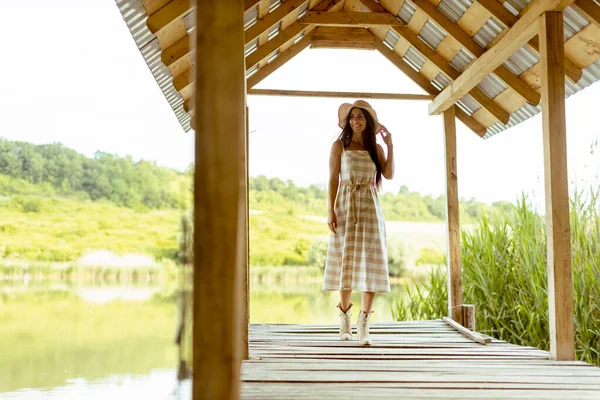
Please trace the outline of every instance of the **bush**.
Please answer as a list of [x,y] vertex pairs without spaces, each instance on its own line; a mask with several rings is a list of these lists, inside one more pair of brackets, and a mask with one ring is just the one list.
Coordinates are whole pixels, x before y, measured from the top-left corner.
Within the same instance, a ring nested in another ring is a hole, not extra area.
[[415,261],[415,265],[419,266],[420,265],[446,265],[446,254],[442,252],[435,249],[429,248],[423,248],[419,250],[419,258]]
[[323,270],[324,270],[325,266],[327,253],[329,242],[329,238],[326,236],[316,236],[313,240],[309,248],[308,253],[308,264],[313,266],[317,266]]
[[396,238],[388,238],[387,248],[388,262],[388,267],[390,276],[395,277],[399,277],[403,276],[406,271],[407,261],[407,254],[408,252],[406,246],[403,242]]

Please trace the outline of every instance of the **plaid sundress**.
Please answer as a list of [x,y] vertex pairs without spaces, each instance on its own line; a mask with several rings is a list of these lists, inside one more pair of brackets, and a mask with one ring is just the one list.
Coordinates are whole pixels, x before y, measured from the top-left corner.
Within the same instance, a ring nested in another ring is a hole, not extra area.
[[336,235],[331,232],[324,275],[323,290],[328,291],[351,290],[365,292],[390,292],[385,223],[374,183],[376,168],[367,150],[347,150],[342,151],[340,171],[341,179],[335,204],[337,223]]

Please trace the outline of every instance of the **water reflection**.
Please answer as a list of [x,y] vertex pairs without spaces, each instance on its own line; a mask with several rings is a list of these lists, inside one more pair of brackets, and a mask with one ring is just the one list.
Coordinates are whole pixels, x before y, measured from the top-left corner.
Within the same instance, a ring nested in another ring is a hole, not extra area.
[[[177,319],[177,307],[173,287],[145,286],[99,286],[75,287],[63,284],[37,286],[31,283],[27,286],[0,286],[0,399],[26,400],[35,399],[190,399],[190,381],[180,384],[177,380],[178,351],[174,343]],[[337,311],[338,293],[320,291],[320,283],[278,282],[253,282],[251,292],[251,323],[292,323],[325,324],[338,322]],[[403,292],[403,286],[393,285],[392,293],[376,296],[374,322],[391,321],[390,303]],[[356,316],[360,303],[360,292],[353,295]]]

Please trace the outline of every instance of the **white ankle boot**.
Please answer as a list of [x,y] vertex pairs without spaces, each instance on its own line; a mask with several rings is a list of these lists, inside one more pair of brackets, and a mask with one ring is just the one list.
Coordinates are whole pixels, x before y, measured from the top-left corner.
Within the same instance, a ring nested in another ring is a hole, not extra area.
[[374,311],[369,312],[368,314],[361,310],[358,317],[357,325],[359,344],[362,345],[371,345],[372,341],[369,335],[369,322],[370,316]]
[[339,333],[342,340],[352,340],[351,322],[352,312],[351,313],[352,302],[346,311],[346,312],[342,311],[341,303],[337,306],[339,309],[340,325],[340,329]]

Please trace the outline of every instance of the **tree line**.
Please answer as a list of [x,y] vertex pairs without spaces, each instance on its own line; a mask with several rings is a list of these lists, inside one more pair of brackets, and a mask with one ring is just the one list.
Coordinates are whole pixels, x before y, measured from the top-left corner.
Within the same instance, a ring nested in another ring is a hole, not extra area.
[[94,200],[107,200],[117,205],[133,208],[144,206],[151,209],[172,209],[180,205],[181,197],[176,183],[186,178],[184,174],[174,170],[160,167],[149,161],[135,161],[130,157],[122,157],[102,152],[96,152],[93,158],[87,157],[58,143],[37,145],[25,142],[0,139],[0,174],[28,182],[48,191],[53,191],[60,194],[76,194]]

